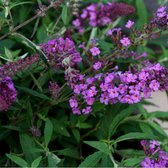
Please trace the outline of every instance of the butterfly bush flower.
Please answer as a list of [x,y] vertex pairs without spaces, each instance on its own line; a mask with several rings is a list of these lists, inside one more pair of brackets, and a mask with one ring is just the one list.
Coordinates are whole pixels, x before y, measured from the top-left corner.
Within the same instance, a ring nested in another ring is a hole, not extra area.
[[104,26],[111,23],[116,19],[121,16],[125,16],[134,13],[135,11],[134,7],[131,6],[125,3],[107,2],[109,3],[104,3],[92,4],[83,9],[82,11],[74,21],[72,22],[75,27],[75,28],[79,30],[85,26],[85,22],[88,22],[90,26],[94,27],[99,26]]
[[[90,108],[94,103],[94,102],[99,101],[104,104],[106,105],[110,104],[114,104],[118,102],[131,104],[140,102],[143,98],[148,98],[151,94],[153,91],[162,90],[168,90],[168,70],[162,66],[158,63],[156,64],[146,64],[140,69],[142,70],[135,70],[135,72],[130,71],[120,72],[116,70],[116,72],[107,72],[94,75],[96,76],[90,77],[85,77],[80,81],[82,85],[86,85],[83,89],[79,88],[79,83],[78,85],[74,87],[75,102],[78,102],[80,108],[81,114],[84,114],[81,109],[85,109],[89,104]],[[75,114],[74,110],[74,106],[71,104],[73,112]],[[89,113],[84,113],[87,114]]]
[[159,167],[164,168],[168,167],[168,152],[163,151],[160,146],[160,143],[158,141],[154,140],[149,141],[145,140],[142,140],[141,143],[142,146],[145,154],[147,156],[141,161],[140,166],[144,168],[150,168],[148,167],[154,168]]
[[127,37],[125,37],[121,39],[120,42],[122,45],[122,46],[127,47],[131,44],[131,42],[129,38]]
[[134,25],[134,22],[130,20],[126,23],[125,27],[129,29],[133,27],[132,26]]
[[93,69],[95,70],[99,70],[102,66],[102,63],[99,61],[97,62],[93,65]]
[[77,108],[78,106],[78,102],[77,101],[74,97],[69,100],[69,101],[71,108]]
[[98,47],[94,47],[90,49],[90,51],[92,55],[92,56],[96,56],[100,54],[100,51]]
[[0,82],[0,111],[4,111],[8,110],[11,105],[16,101],[17,96],[17,92],[12,81],[10,77],[5,77],[1,79]]
[[58,84],[56,83],[58,82],[51,82],[50,80],[49,85],[49,91],[51,95],[54,99],[58,99],[57,98],[59,94],[60,88]]
[[163,29],[167,29],[168,27],[168,12],[166,7],[164,6],[161,7],[157,10],[156,15],[153,21],[151,22],[154,23],[160,28]]
[[52,40],[50,40],[46,43],[40,45],[41,47],[41,48],[46,55],[48,59],[50,64],[54,66],[55,68],[59,68],[61,67],[66,68],[70,66],[72,67],[76,64],[81,62],[82,60],[82,59],[79,52],[76,49],[76,47],[73,41],[68,38],[64,38],[60,37]]
[[77,19],[73,21],[73,25],[77,27],[79,27],[81,24],[79,19]]
[[73,88],[75,84],[83,78],[83,75],[80,74],[79,71],[74,68],[78,63],[82,62],[82,58],[80,54],[81,53],[77,51],[75,44],[71,39],[67,38],[58,37],[58,38],[50,40],[46,43],[41,44],[40,46],[43,51],[46,55],[49,63],[54,69],[58,69],[61,68],[65,70],[65,80],[67,80],[67,84],[72,88]]
[[28,56],[25,58],[19,59],[19,60],[14,62],[10,62],[5,64],[0,67],[0,77],[4,77],[9,76],[11,77],[16,75],[17,73],[26,69],[34,64],[39,62],[39,55],[35,54],[35,55]]
[[149,86],[152,90],[156,91],[159,90],[160,85],[159,82],[155,81],[157,80],[152,80]]

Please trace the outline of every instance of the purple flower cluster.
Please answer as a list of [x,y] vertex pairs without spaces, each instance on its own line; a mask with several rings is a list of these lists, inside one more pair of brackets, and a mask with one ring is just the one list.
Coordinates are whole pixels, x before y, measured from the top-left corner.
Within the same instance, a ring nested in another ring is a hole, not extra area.
[[156,25],[160,28],[166,29],[167,27],[168,29],[168,12],[165,6],[161,7],[157,10],[156,15],[154,21]]
[[168,152],[163,151],[160,147],[160,143],[158,141],[154,140],[149,141],[143,140],[142,139],[141,144],[143,147],[145,154],[147,157],[142,161],[140,165],[144,168],[158,168],[156,167],[160,168],[164,168],[168,167]]
[[56,99],[58,97],[60,89],[59,84],[58,86],[57,82],[51,82],[50,80],[49,85],[49,91],[52,97],[52,98]]
[[42,134],[40,129],[34,126],[33,125],[30,129],[31,134],[35,137],[37,138],[41,137],[41,133]]
[[92,55],[92,56],[96,56],[100,54],[100,51],[98,47],[94,47],[90,49],[90,51]]
[[135,12],[135,9],[131,6],[127,4],[123,3],[108,2],[107,4],[102,3],[96,4],[92,4],[83,9],[81,14],[78,17],[78,18],[73,21],[73,25],[80,31],[78,32],[82,32],[84,28],[84,21],[86,20],[88,21],[90,26],[94,27],[99,26],[104,26],[111,23],[117,18],[121,16],[125,16],[131,14]]
[[72,109],[74,114],[89,114],[92,110],[92,106],[95,101],[98,101],[106,105],[111,104],[118,103],[116,102],[132,104],[140,102],[144,98],[149,98],[152,92],[160,90],[168,90],[168,70],[162,66],[158,63],[159,64],[152,64],[149,66],[143,68],[139,71],[135,72],[128,71],[124,72],[117,71],[117,72],[98,73],[93,77],[84,78],[79,81],[73,88],[74,96],[70,100],[70,105]]
[[5,77],[1,79],[0,82],[0,111],[4,111],[8,110],[8,109],[12,104],[12,103],[16,101],[17,96],[17,92],[12,81],[10,77]]
[[133,27],[134,23],[133,21],[129,20],[128,21],[125,26],[126,28],[131,29]]
[[120,42],[121,43],[123,47],[127,47],[131,45],[131,42],[129,38],[127,37],[125,37],[121,39]]
[[50,65],[51,65],[55,68],[63,68],[72,67],[76,64],[81,62],[82,60],[82,59],[79,52],[76,49],[76,47],[73,41],[68,38],[64,38],[60,37],[52,40],[50,40],[46,43],[40,45],[41,47],[41,48],[46,55],[48,59]]
[[33,64],[39,61],[39,57],[36,53],[36,55],[34,55],[21,59],[17,60],[19,61],[14,62],[10,62],[0,67],[0,77],[10,76],[14,76],[19,72],[23,70],[24,70],[29,67]]
[[[113,29],[109,29],[107,32],[107,36],[110,36],[115,44],[116,44],[120,47],[126,48],[130,46],[131,46],[131,39],[125,36],[122,36],[122,29],[120,28],[111,28]],[[131,28],[133,26],[134,22],[130,21],[128,21],[126,25],[127,28]]]
[[60,37],[52,40],[47,41],[49,42],[40,45],[43,51],[46,55],[48,59],[49,64],[55,68],[63,68],[65,71],[65,78],[67,81],[68,84],[72,89],[74,84],[75,85],[81,79],[82,75],[79,74],[79,71],[74,68],[74,66],[82,61],[82,58],[80,54],[76,49],[75,43],[71,40],[68,38],[64,38]]

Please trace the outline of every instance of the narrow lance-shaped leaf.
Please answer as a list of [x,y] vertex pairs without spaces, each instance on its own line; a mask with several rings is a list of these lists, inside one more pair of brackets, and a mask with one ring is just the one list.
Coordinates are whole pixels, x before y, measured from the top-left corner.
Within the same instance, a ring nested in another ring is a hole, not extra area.
[[97,141],[85,141],[83,142],[93,147],[93,148],[97,148],[96,149],[105,153],[108,154],[110,153],[110,151],[106,143]]
[[136,3],[136,5],[139,19],[138,17],[138,26],[141,27],[146,23],[147,23],[148,16],[146,7],[144,1],[145,0],[138,1],[140,0],[137,0]]
[[38,167],[42,159],[42,156],[39,157],[32,162],[31,167],[36,168]]
[[40,93],[31,89],[25,87],[15,86],[19,89],[22,90],[27,93],[28,93],[33,96],[46,100],[50,100],[51,99],[42,93]]
[[123,120],[127,117],[133,112],[133,108],[131,107],[129,108],[128,108],[122,111],[117,115],[115,117],[111,123],[109,129],[109,133],[108,137],[110,138],[115,132],[117,128]]
[[143,133],[139,132],[132,132],[134,133],[129,133],[121,136],[115,140],[113,144],[115,144],[122,141],[134,139],[157,139],[157,137]]
[[64,4],[62,12],[61,17],[65,25],[68,25],[70,19],[69,18],[70,16],[68,11],[68,7],[69,6],[65,5]]
[[30,40],[21,34],[17,33],[12,33],[12,35],[17,37],[23,40],[24,41],[25,41],[31,46],[36,50],[34,51],[38,51],[37,52],[40,56],[40,57],[44,62],[47,66],[49,66],[46,55],[44,53],[40,48],[40,47],[35,44]]
[[30,164],[38,157],[39,157],[40,153],[39,152],[39,148],[37,148],[37,147],[33,139],[33,138],[26,134],[22,134],[21,132],[20,137],[20,143],[24,154],[27,162]]
[[28,167],[28,163],[26,161],[19,157],[11,154],[6,154],[6,156],[19,166],[24,167]]
[[48,156],[48,167],[55,167],[56,168],[58,164],[59,162],[60,164],[61,159],[60,159],[54,154],[53,153],[49,153]]
[[103,155],[104,154],[100,151],[97,151],[99,152],[96,152],[92,154],[87,157],[86,158],[79,166],[79,168],[82,167],[94,167],[100,160]]
[[44,134],[44,138],[45,144],[47,147],[51,139],[51,137],[53,133],[53,125],[51,121],[49,120],[51,119],[47,119],[45,125]]

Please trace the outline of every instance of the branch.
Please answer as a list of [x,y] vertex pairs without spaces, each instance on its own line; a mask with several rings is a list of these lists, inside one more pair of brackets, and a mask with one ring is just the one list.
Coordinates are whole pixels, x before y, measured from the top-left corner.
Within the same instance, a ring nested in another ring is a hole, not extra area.
[[39,17],[44,15],[46,11],[47,13],[47,11],[52,8],[56,8],[60,6],[60,4],[64,2],[64,0],[59,0],[57,1],[52,3],[48,6],[44,8],[40,11],[34,16],[27,20],[21,24],[13,28],[13,30],[12,30],[0,37],[0,41],[1,40],[5,38],[14,32],[15,32],[21,28],[28,24]]

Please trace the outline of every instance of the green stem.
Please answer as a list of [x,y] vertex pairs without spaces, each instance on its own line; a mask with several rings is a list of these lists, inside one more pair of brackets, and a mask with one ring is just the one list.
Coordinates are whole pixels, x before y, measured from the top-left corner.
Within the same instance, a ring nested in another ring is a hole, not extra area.
[[36,15],[31,18],[27,20],[21,24],[13,28],[12,30],[0,37],[0,41],[1,40],[5,38],[14,32],[15,32],[21,28],[25,26],[36,19],[41,16],[45,13],[50,9],[52,8],[60,5],[60,3],[64,2],[64,0],[60,0],[52,3],[41,11],[41,12],[36,14]]
[[118,165],[115,161],[111,153],[110,152],[109,156],[114,166],[114,168],[118,168]]

